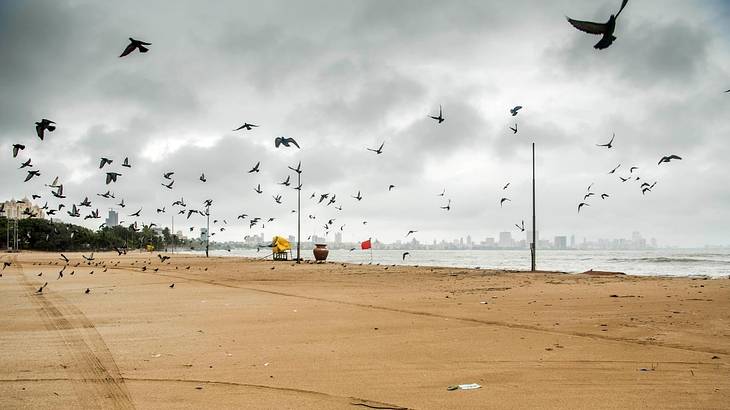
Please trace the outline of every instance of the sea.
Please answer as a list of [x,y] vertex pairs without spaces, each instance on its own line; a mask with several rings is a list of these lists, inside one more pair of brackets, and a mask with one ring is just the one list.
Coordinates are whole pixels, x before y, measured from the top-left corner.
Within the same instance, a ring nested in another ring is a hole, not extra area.
[[[537,270],[577,273],[593,270],[622,272],[630,275],[653,276],[695,276],[715,278],[730,278],[730,249],[658,249],[656,250],[546,250],[537,252]],[[530,254],[528,250],[411,250],[403,260],[403,250],[373,250],[371,263],[385,265],[408,265],[494,269],[521,270],[528,271],[530,267]],[[371,262],[371,254],[369,250],[346,250],[334,249],[329,251],[328,261],[366,264]],[[268,248],[263,248],[258,252],[254,249],[210,250],[210,256],[230,256],[260,258],[270,255]],[[302,258],[313,259],[312,250],[302,248]]]

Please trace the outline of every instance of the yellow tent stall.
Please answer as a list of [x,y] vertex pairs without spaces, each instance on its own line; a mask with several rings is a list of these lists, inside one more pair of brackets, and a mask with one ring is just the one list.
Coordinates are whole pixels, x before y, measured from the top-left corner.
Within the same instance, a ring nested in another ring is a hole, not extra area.
[[272,252],[274,260],[287,260],[288,256],[287,252],[291,252],[291,247],[290,243],[286,238],[279,236],[275,236],[272,241]]

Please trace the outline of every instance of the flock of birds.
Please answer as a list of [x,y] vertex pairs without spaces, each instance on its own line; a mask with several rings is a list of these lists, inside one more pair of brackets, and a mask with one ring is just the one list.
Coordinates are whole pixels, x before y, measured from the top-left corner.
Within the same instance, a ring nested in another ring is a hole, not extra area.
[[[584,32],[602,36],[595,48],[601,50],[608,48],[617,39],[614,35],[617,19],[629,1],[623,0],[618,13],[611,15],[607,23],[599,23],[576,20],[568,18],[568,22],[574,27]],[[84,220],[101,218],[98,208],[92,210],[92,201],[86,195],[82,202],[68,204],[58,203],[56,207],[50,207],[47,201],[41,208],[51,217],[67,208],[66,213],[70,218],[82,218],[81,209],[88,208],[89,212],[83,216]],[[121,162],[114,158],[101,157],[98,168],[107,186],[118,182],[132,166],[129,157],[124,157]],[[206,199],[199,205],[192,204],[188,205],[183,197],[169,204],[174,210],[170,211],[189,219],[194,215],[210,217],[210,208],[213,204],[213,199]],[[335,192],[313,192],[309,199],[318,205],[342,211],[342,203]],[[643,180],[635,173],[639,167],[633,166],[628,168],[628,174],[619,177],[622,182],[639,182],[642,195],[650,192],[657,183]],[[129,43],[119,57],[127,57],[135,52],[148,53],[151,43],[129,37]],[[55,121],[44,118],[35,123],[36,136],[42,141],[58,127]],[[235,216],[235,221],[248,219],[249,230],[260,225],[262,229],[265,223],[273,222],[276,218],[253,217],[243,212]],[[590,206],[589,200],[594,196],[603,200],[609,198],[611,194],[594,192],[591,183],[577,208],[579,213],[585,207]],[[24,182],[28,182],[42,175],[29,156],[19,167],[27,172]],[[56,199],[62,200],[67,198],[64,186],[56,176],[50,184],[45,184]],[[294,138],[281,136],[274,139],[274,145],[276,149],[292,148],[301,149],[300,145]],[[163,181],[159,184],[166,190],[175,190],[175,171],[169,171],[162,174]],[[138,218],[143,218],[143,209],[135,207],[136,211],[126,215],[134,220],[128,225],[132,230],[139,231]],[[443,198],[438,208],[448,213],[452,207],[452,199],[445,197],[445,190],[435,196]],[[440,104],[438,114],[426,115],[438,126],[446,121],[443,108]],[[302,185],[293,183],[290,175],[277,184],[298,191],[302,191]],[[507,194],[510,185],[508,181],[501,189],[505,194],[499,200],[500,209],[512,201]],[[326,224],[322,225],[325,235],[336,229],[335,218],[327,218]],[[243,132],[255,130],[259,125],[247,122],[232,131]],[[23,143],[12,144],[12,154],[14,159],[27,148]],[[366,147],[367,151],[379,156],[385,152],[385,140],[378,147]],[[662,156],[657,165],[683,159],[675,154]],[[116,200],[115,194],[109,190],[95,195],[106,200]],[[213,225],[221,224],[217,231],[222,232],[228,224],[228,219],[214,219]],[[595,145],[611,150],[614,146],[615,133],[608,142]],[[516,118],[523,107],[518,105],[508,110],[511,118]],[[295,166],[287,166],[288,169],[298,175],[302,173],[301,161]],[[360,189],[350,197],[358,202],[363,201],[365,197]],[[253,174],[261,172],[261,161],[251,167],[248,173]],[[158,215],[168,212],[167,205],[163,204],[155,210]],[[275,204],[282,204],[282,194],[271,195]],[[253,189],[256,194],[263,195],[264,190],[259,182]],[[524,220],[513,225],[521,232],[525,231]],[[29,207],[23,213],[26,217],[37,217]],[[509,125],[509,130],[514,134],[519,133],[516,121],[513,126]],[[198,179],[203,184],[209,180],[203,171]],[[115,205],[123,209],[127,206],[121,197]],[[622,165],[620,163],[608,173],[615,174]],[[387,187],[388,193],[395,189],[397,185],[391,184]],[[409,230],[404,237],[415,234],[418,230]],[[39,199],[43,195],[33,194],[32,199]],[[316,220],[317,216],[310,214],[307,219]],[[339,231],[344,231],[345,225],[339,225]],[[152,228],[155,223],[141,226]],[[209,232],[209,236],[214,236],[217,232]],[[404,260],[409,253],[403,253]],[[365,226],[368,221],[361,221]],[[313,234],[306,239],[311,240]],[[5,211],[0,207],[0,213]],[[103,223],[98,228],[105,227]],[[190,227],[191,233],[195,227]]]

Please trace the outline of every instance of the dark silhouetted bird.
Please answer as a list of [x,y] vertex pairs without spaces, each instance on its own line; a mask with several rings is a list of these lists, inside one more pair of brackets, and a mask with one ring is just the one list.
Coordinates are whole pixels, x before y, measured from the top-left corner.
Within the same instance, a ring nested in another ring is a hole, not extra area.
[[173,176],[175,172],[167,172],[163,174],[163,178],[170,180],[172,179],[172,174]]
[[90,292],[90,288],[87,288],[84,293],[87,294],[91,293]]
[[27,182],[36,176],[41,176],[40,171],[36,170],[31,170],[26,172],[28,172],[28,174],[25,179],[24,182]]
[[521,223],[521,225],[515,224],[515,226],[519,229],[520,229],[521,232],[524,232],[525,230],[524,224],[524,220],[522,220]]
[[122,165],[124,167],[131,168],[131,164],[130,166],[128,157],[125,157],[123,162]]
[[123,57],[128,55],[137,49],[142,53],[146,53],[150,50],[146,47],[152,44],[138,40],[129,37],[130,43],[119,57]]
[[259,165],[260,167],[260,162],[257,162],[254,167],[250,170],[247,172],[249,173],[258,172],[256,173],[260,172]]
[[199,178],[200,181],[202,182],[206,182],[207,180],[204,173],[203,172]]
[[135,217],[140,217],[140,213],[142,209],[141,207],[139,210],[134,213],[133,213],[128,216]]
[[110,182],[117,182],[117,178],[122,175],[121,173],[111,172],[107,172],[106,175],[106,182],[107,186]]
[[411,234],[414,234],[418,232],[417,230],[409,230],[405,236],[407,237]]
[[301,169],[301,162],[300,160],[296,168],[294,168],[290,166],[288,166],[289,169],[297,173],[297,174],[301,174],[302,170]]
[[502,189],[504,190],[508,188],[510,184],[509,182],[505,185],[504,185]]
[[604,193],[600,195],[601,199],[605,199],[609,197],[609,194]]
[[620,164],[618,165],[613,169],[611,171],[610,170],[608,174],[612,174],[616,172],[615,171],[622,165]]
[[390,184],[388,188],[388,191],[390,191],[397,186]]
[[260,185],[259,183],[256,188],[253,190],[259,194],[261,194],[263,192]]
[[363,200],[362,199],[361,193],[359,190],[355,196],[352,196],[353,198],[358,200],[359,201]]
[[20,150],[24,150],[25,149],[25,145],[21,144],[14,144],[12,145],[13,153],[13,158],[17,157],[18,154]]
[[514,135],[515,134],[517,133],[517,124],[516,122],[514,127],[510,127],[509,126],[510,130],[512,130]]
[[616,20],[628,2],[628,0],[623,0],[620,9],[616,15],[611,15],[609,19],[606,23],[600,23],[575,20],[567,17],[568,22],[574,27],[579,30],[590,34],[599,35],[603,35],[599,42],[594,45],[594,48],[601,50],[609,47],[616,38],[613,34],[615,30]]
[[634,170],[639,169],[638,167],[634,166],[630,168],[630,173],[633,173]]
[[276,203],[281,204],[281,199],[282,199],[281,195],[276,195],[278,196],[273,196],[274,199]]
[[384,145],[384,141],[378,149],[366,148],[368,150],[376,153],[377,154],[382,154]]
[[402,256],[402,260],[404,261],[406,256],[410,255],[410,253],[408,252],[403,252]]
[[28,158],[28,160],[22,163],[19,169],[22,169],[28,167],[33,167],[33,165],[31,163],[31,158]]
[[592,192],[588,192],[588,193],[584,195],[584,201],[590,197],[591,196],[596,195]]
[[450,211],[450,207],[451,199],[448,199],[448,202],[446,206],[441,206],[440,208],[445,210]]
[[44,285],[43,285],[40,287],[39,288],[36,292],[37,293],[42,293],[44,288],[48,285],[48,282],[45,282]]
[[596,144],[596,145],[601,147],[605,147],[609,149],[613,148],[612,147],[612,144],[614,140],[615,136],[615,132],[612,136],[612,137],[608,143],[604,144]]
[[168,184],[161,183],[162,186],[166,187],[166,188],[171,190],[173,189],[172,187],[175,181],[173,180]]
[[682,160],[682,158],[676,155],[672,154],[673,155],[665,156],[664,156],[659,160],[658,165],[665,162],[668,163],[672,160]]
[[500,203],[500,207],[502,207],[504,202],[509,201],[511,201],[511,199],[504,197],[506,198],[501,198]]
[[578,205],[578,213],[579,213],[582,207],[585,206],[591,206],[588,203],[582,202]]
[[511,109],[510,108],[510,112],[512,116],[516,116],[517,115],[519,110],[523,108],[524,107],[517,105],[519,106],[516,106]]
[[288,175],[285,180],[279,183],[280,185],[289,186],[290,186],[290,176]]
[[175,284],[176,283],[171,283],[173,284],[169,285],[169,288],[174,288]]
[[243,129],[250,130],[255,127],[258,127],[258,125],[246,123],[243,124],[243,125],[233,130],[234,131],[238,131]]
[[276,137],[275,140],[275,147],[277,148],[281,145],[285,146],[286,147],[290,147],[290,144],[292,144],[298,148],[300,148],[299,144],[296,142],[294,138],[288,137]]
[[99,169],[103,168],[106,164],[110,164],[114,161],[113,160],[103,157],[102,157],[100,161]]
[[46,130],[52,132],[56,129],[55,122],[47,119],[43,119],[39,122],[35,122],[37,135],[41,140],[44,140],[45,132]]
[[437,121],[440,125],[444,120],[442,112],[442,107],[440,104],[439,109],[439,115],[437,116],[428,116],[431,118]]

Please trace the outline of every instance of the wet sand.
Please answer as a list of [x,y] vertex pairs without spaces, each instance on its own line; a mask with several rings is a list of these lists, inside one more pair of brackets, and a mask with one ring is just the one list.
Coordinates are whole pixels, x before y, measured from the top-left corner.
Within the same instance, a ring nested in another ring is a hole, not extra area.
[[[79,254],[66,254],[72,261],[58,279],[63,263],[55,253],[1,254],[0,260],[12,261],[0,280],[0,408],[312,408],[321,409],[414,408],[419,409],[528,408],[728,408],[730,396],[730,280],[532,273],[445,268],[309,264],[174,255],[163,264],[156,254],[132,253],[120,257],[115,253],[96,254],[89,266]],[[448,391],[451,384],[479,383],[481,389]],[[48,285],[40,295],[35,292],[46,281]]]

